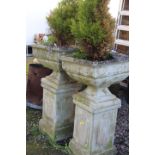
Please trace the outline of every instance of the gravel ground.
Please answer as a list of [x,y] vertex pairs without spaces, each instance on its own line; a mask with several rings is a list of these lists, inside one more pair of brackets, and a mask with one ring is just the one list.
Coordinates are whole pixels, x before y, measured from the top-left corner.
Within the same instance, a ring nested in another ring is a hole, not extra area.
[[[26,126],[27,130],[26,136],[27,144],[26,151],[27,149],[27,155],[67,155],[67,154],[63,152],[62,153],[63,149],[58,149],[58,146],[53,147],[50,143],[47,137],[40,133],[39,131],[38,124],[39,120],[41,117],[41,111],[28,108],[27,109],[27,122]],[[121,98],[122,102],[122,106],[118,111],[117,123],[116,128],[115,141],[115,145],[117,149],[117,155],[129,155],[129,108],[127,95],[127,91],[125,90],[124,90],[117,85],[116,86],[112,86],[110,89],[114,94],[120,98]]]
[[129,93],[128,89],[125,89],[121,87],[118,85],[113,85],[110,89],[113,94],[114,94],[121,99],[122,103],[122,105],[120,109],[118,110],[117,121],[116,127],[115,140],[114,142],[118,152],[117,151],[117,155],[129,155],[129,103],[128,105],[129,100],[128,95],[129,97]]
[[117,147],[117,151],[118,151],[117,155],[128,155],[129,153],[129,116],[128,118],[129,111],[129,107],[127,103],[123,103],[121,109],[120,108],[118,112],[117,123],[116,127],[115,142],[115,146]]

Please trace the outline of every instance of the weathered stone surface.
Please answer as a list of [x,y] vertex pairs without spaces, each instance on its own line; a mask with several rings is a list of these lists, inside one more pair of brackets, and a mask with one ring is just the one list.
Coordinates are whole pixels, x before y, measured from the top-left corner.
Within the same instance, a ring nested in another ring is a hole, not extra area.
[[72,154],[77,155],[91,155],[89,154],[94,155],[116,155],[117,151],[115,147],[114,145],[113,148],[110,149],[103,152],[99,152],[101,153],[97,152],[91,153],[87,150],[83,148],[84,147],[78,144],[80,143],[77,143],[72,139],[70,143],[70,147],[72,151]]
[[47,77],[42,79],[43,95],[43,113],[42,118],[40,122],[40,129],[48,134],[51,138],[55,138],[55,140],[62,140],[72,136],[73,132],[73,128],[74,116],[75,107],[73,103],[73,100],[72,95],[76,92],[81,88],[81,85],[77,84],[72,81],[67,80],[65,73],[55,72],[53,74]]
[[33,50],[33,54],[36,59],[37,57],[37,62],[45,66],[46,67],[51,69],[55,71],[62,71],[62,67],[61,63],[60,56],[66,53],[71,53],[76,49],[70,48],[54,48],[46,46],[40,45],[34,45],[32,46]]
[[63,68],[70,77],[77,81],[86,85],[95,87],[99,88],[108,87],[113,84],[123,80],[127,77],[128,77],[129,65],[128,57],[125,55],[120,54],[116,53],[112,53],[114,58],[113,60],[109,61],[110,60],[101,62],[100,63],[96,62],[81,60],[74,58],[70,56],[61,56],[62,62],[62,66]]
[[73,101],[72,95],[80,89],[81,89],[81,84],[79,84],[73,80],[71,80],[68,76],[62,69],[60,58],[60,56],[66,52],[68,52],[66,50],[50,49],[49,49],[45,47],[37,45],[33,46],[34,55],[40,63],[47,67],[52,69],[54,72],[50,75],[42,79],[41,84],[43,88],[43,109],[42,118],[40,121],[39,126],[41,130],[42,131],[46,133],[53,139],[57,140],[57,141],[65,139],[72,136],[73,132],[73,127],[75,108]]
[[[101,104],[101,99],[99,104],[95,103],[94,102],[94,105],[92,100],[88,101],[89,96],[86,97],[81,100],[81,93],[77,93],[73,98],[75,98],[73,100],[76,105],[75,119],[74,126],[74,133],[73,138],[70,144],[71,149],[75,155],[114,155],[114,150],[115,150],[113,145],[114,141],[115,128],[117,115],[117,111],[121,104],[120,100],[115,97],[113,96],[115,95],[111,95],[111,100],[110,97],[110,92],[108,92],[108,96],[106,101],[105,99]],[[76,151],[80,150],[78,149],[76,150],[77,147],[80,148],[81,153]]]
[[116,153],[115,148],[113,144],[114,142],[114,138],[116,122],[118,108],[121,106],[121,101],[115,95],[111,94],[107,87],[114,83],[119,82],[126,78],[128,75],[128,59],[122,55],[118,54],[113,54],[114,60],[101,63],[95,63],[88,61],[80,60],[67,56],[61,56],[62,62],[62,67],[71,78],[79,82],[87,85],[86,89],[73,95],[73,101],[76,105],[75,117],[74,126],[74,131],[73,138],[70,143],[70,147],[74,155],[113,155]]

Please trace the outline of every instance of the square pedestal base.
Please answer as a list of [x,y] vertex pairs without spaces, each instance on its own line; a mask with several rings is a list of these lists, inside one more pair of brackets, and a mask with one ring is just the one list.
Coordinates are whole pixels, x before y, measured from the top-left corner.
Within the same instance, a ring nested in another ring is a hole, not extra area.
[[90,152],[89,151],[88,149],[84,149],[83,146],[81,146],[72,139],[70,142],[69,146],[72,152],[72,155],[116,155],[117,151],[116,147],[114,146],[112,146],[114,147],[108,150],[101,151],[95,152],[94,153]]
[[60,141],[68,138],[73,136],[73,128],[75,109],[75,105],[73,104],[73,100],[72,95],[78,91],[81,87],[81,85],[71,80],[67,77],[66,77],[65,73],[57,72],[53,72],[52,75],[42,79],[43,95],[43,102],[42,119],[41,119],[39,124],[40,128],[40,130],[49,135],[49,137],[57,141]]
[[69,126],[64,126],[61,128],[54,128],[51,123],[51,122],[45,119],[41,119],[39,123],[39,128],[41,132],[48,135],[49,137],[50,138],[55,141],[59,141],[64,140],[68,138],[72,137],[73,129],[73,124],[67,125]]
[[85,92],[83,93],[78,93],[73,96],[73,100],[76,105],[75,113],[73,138],[70,143],[70,148],[73,153],[73,155],[114,155],[116,154],[116,150],[114,146],[114,139],[116,122],[118,107],[119,109],[121,105],[121,101],[113,95],[108,92],[108,90],[104,90],[105,94],[102,101],[102,97],[96,95],[96,103],[93,103],[93,101],[90,96],[88,96]]

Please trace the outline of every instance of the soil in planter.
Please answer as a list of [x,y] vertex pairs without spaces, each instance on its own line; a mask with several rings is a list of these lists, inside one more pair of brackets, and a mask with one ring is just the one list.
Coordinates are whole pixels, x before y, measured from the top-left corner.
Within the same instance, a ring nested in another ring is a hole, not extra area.
[[94,60],[84,52],[83,52],[79,50],[78,50],[73,53],[73,57],[79,59],[83,59],[91,61],[101,61],[112,60],[113,58],[112,54],[110,53],[109,53],[103,58],[98,58],[98,60]]

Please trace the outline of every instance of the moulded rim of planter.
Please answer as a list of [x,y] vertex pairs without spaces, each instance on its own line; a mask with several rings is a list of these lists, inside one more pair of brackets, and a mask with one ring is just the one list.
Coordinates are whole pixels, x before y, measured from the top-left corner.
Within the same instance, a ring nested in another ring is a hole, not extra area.
[[53,70],[58,71],[62,70],[61,63],[61,61],[60,56],[64,54],[73,52],[73,51],[77,49],[73,48],[63,48],[48,46],[43,45],[39,44],[36,44],[32,46],[33,50],[33,54],[36,59],[37,57],[38,62],[42,64],[44,66]]
[[[36,44],[32,46],[33,50],[35,51],[33,51],[34,57],[35,57],[39,59],[54,61],[58,62],[61,61],[60,58],[61,55],[69,53],[70,54],[77,49],[73,48],[69,47],[71,48],[67,48],[61,47],[63,48],[57,47],[47,46],[39,44]],[[38,49],[38,51],[36,51],[33,49]]]
[[104,61],[92,61],[81,59],[73,58],[73,55],[71,54],[61,56],[62,63],[62,67],[71,78],[84,84],[100,87],[98,86],[102,85],[109,86],[114,83],[124,80],[128,75],[129,69],[129,57],[126,55],[114,52],[111,52],[113,59]]
[[51,50],[51,46],[47,46],[40,44],[34,44],[33,43],[32,48],[34,47],[35,48],[41,48],[46,50],[49,51]]
[[104,64],[115,63],[113,62],[117,63],[120,62],[124,62],[129,61],[129,56],[124,54],[115,52],[111,52],[113,59],[101,61],[97,61],[96,59],[96,61],[92,61],[85,59],[81,59],[75,58],[73,57],[73,53],[69,54],[64,54],[66,55],[61,56],[61,60],[68,61],[68,60],[75,63],[80,64],[78,63],[85,65],[91,66],[93,67],[97,67]]
[[40,44],[33,44],[32,47],[37,48],[45,49],[47,52],[53,52],[64,53],[68,52],[66,53],[74,52],[72,51],[76,50],[76,48],[68,47],[54,47]]

